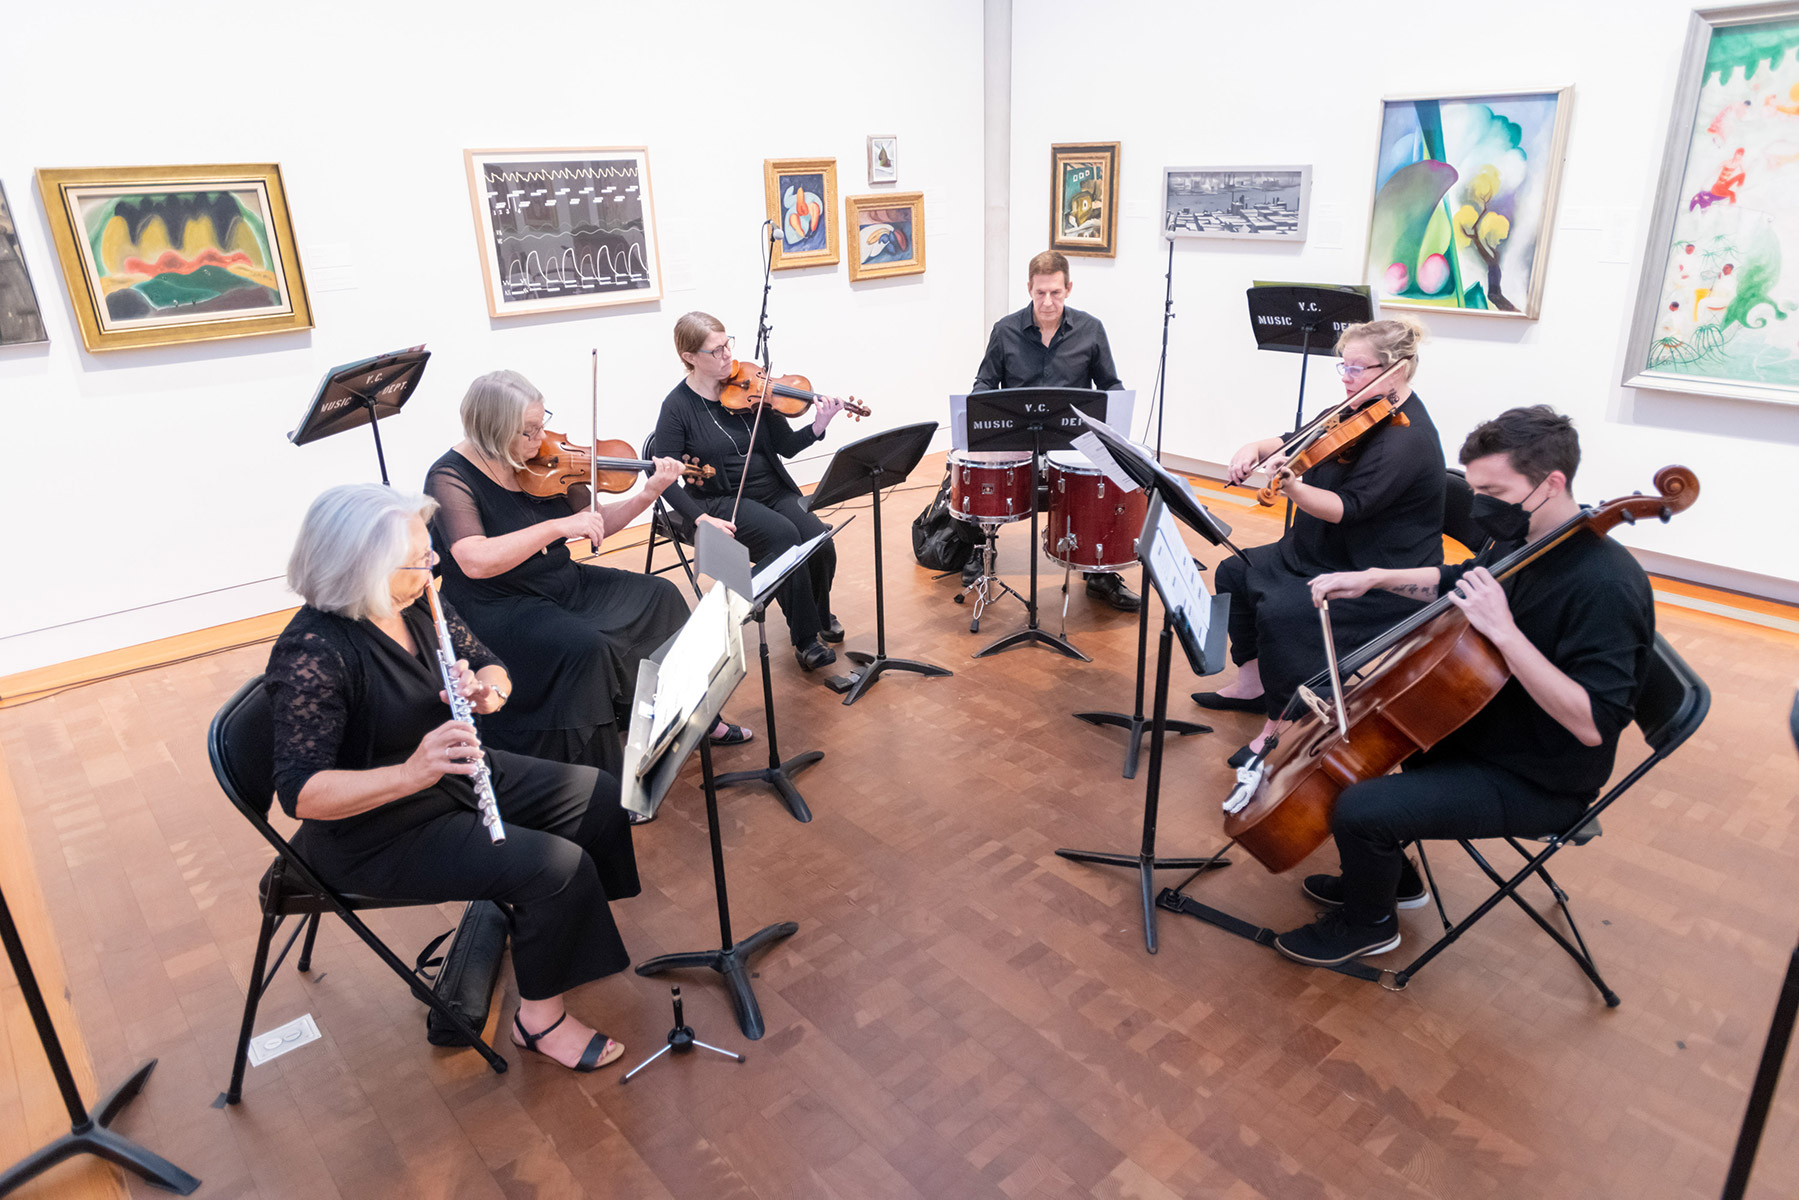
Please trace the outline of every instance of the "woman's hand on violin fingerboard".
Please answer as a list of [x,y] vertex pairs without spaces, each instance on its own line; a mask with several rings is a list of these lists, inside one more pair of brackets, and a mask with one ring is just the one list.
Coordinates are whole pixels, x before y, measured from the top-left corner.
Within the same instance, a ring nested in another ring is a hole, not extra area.
[[586,538],[596,550],[606,535],[605,521],[602,513],[597,510],[584,510],[553,522],[558,535],[567,539]]
[[815,414],[813,424],[815,433],[822,434],[830,422],[844,407],[844,401],[838,398],[820,395],[814,403]]
[[666,457],[658,457],[653,460],[655,464],[655,471],[646,479],[646,489],[653,495],[660,495],[682,478],[684,466],[680,460]]
[[732,523],[708,514],[701,514],[697,519],[697,523],[714,525],[735,538],[736,526]]

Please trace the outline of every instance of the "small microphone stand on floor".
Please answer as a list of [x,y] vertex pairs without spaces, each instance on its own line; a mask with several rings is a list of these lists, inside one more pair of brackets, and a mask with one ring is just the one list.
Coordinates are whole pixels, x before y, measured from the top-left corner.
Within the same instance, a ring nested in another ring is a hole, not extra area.
[[667,1044],[621,1077],[620,1084],[626,1085],[635,1075],[669,1052],[689,1053],[696,1046],[731,1059],[740,1064],[746,1061],[744,1055],[723,1049],[698,1040],[692,1028],[685,1023],[680,987],[671,987],[674,1025],[667,1037]]

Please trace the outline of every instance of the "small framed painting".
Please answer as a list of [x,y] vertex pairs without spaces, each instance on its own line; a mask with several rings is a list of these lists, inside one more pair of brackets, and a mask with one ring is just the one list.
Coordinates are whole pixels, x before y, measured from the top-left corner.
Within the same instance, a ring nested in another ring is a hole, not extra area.
[[868,168],[866,181],[871,185],[896,183],[898,178],[897,155],[897,135],[869,135],[867,139]]
[[502,150],[465,150],[464,155],[490,317],[499,317],[652,302],[663,296],[647,147]]
[[926,269],[924,206],[923,192],[896,193],[854,196],[845,199],[845,229],[854,246],[849,260],[849,274],[852,281],[923,273]]
[[764,166],[766,213],[775,228],[772,270],[792,269],[837,264],[840,258],[835,217],[837,198],[835,158],[808,159],[765,159]]
[[1071,255],[1116,257],[1117,192],[1120,142],[1084,144],[1052,144],[1052,204],[1050,248]]
[[308,329],[313,323],[278,164],[269,163],[156,167],[40,169],[36,176],[67,288],[88,352],[163,345]]
[[1284,167],[1169,167],[1164,170],[1164,235],[1170,238],[1207,238],[1296,243],[1305,241],[1311,168],[1307,166]]

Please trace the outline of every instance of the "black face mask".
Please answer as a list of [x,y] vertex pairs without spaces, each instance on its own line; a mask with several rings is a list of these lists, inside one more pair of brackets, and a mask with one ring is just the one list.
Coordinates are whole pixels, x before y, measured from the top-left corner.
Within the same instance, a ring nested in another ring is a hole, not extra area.
[[1488,494],[1477,494],[1473,497],[1469,518],[1498,543],[1522,542],[1528,533],[1530,516],[1535,510],[1526,510],[1521,502],[1506,502]]

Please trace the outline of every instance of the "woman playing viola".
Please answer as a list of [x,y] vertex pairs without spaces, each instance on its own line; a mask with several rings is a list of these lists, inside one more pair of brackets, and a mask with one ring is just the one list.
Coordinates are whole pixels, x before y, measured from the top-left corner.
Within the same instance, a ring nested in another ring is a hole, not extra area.
[[[717,470],[712,480],[668,489],[664,497],[687,524],[711,523],[738,538],[758,565],[825,531],[827,526],[805,508],[799,489],[780,458],[794,456],[816,443],[844,404],[840,399],[821,396],[814,401],[812,421],[797,429],[772,409],[763,411],[752,448],[756,412],[725,409],[719,401],[724,385],[733,373],[732,341],[719,319],[702,312],[689,312],[676,321],[674,343],[687,375],[665,398],[654,438],[658,452],[696,460]],[[830,594],[836,563],[834,546],[828,541],[776,592],[800,664],[807,672],[836,661],[828,642],[841,642],[845,633],[831,611]]]

